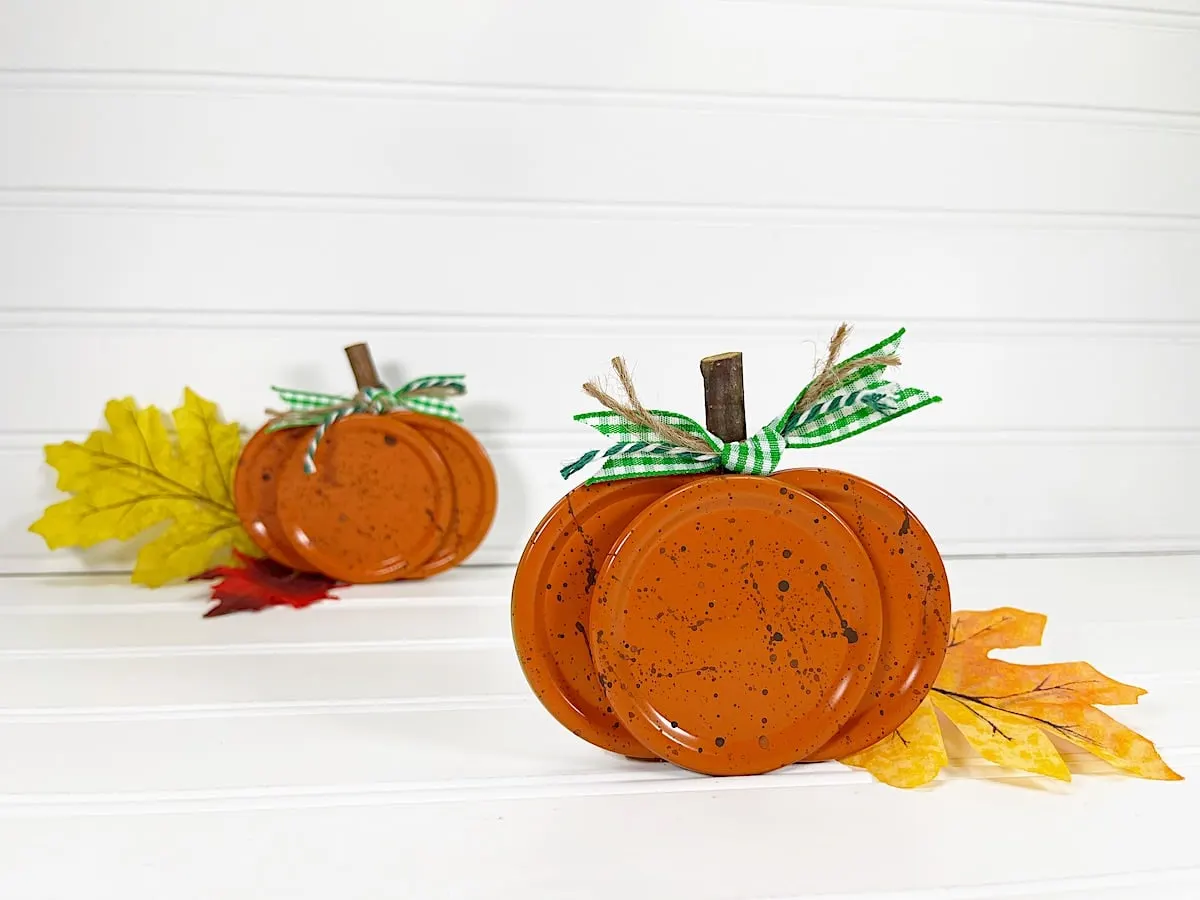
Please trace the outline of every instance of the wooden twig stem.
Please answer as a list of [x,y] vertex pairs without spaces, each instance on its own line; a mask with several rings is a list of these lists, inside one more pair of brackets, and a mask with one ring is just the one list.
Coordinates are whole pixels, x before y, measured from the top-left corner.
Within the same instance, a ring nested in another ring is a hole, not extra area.
[[368,345],[364,343],[358,343],[345,347],[345,351],[355,378],[357,388],[361,389],[369,387],[383,387],[382,381],[373,361]]
[[704,384],[706,427],[714,435],[726,443],[745,440],[747,436],[744,397],[742,353],[730,352],[704,358],[699,362]]

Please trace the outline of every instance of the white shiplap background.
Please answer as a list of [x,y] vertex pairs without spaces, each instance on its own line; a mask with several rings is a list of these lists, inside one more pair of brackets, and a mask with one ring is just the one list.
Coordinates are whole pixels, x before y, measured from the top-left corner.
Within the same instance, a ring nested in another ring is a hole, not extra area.
[[[987,897],[1200,897],[1193,823],[1200,781],[1194,586],[1200,578],[1200,403],[1200,0],[103,0],[0,0],[0,574],[0,602],[0,895],[6,898],[415,897]],[[897,792],[837,763],[796,766],[756,779],[706,779],[601,753],[558,726],[534,699],[511,648],[508,569],[474,567],[421,583],[365,587],[307,610],[200,620],[200,586],[131,592],[127,575],[53,578],[47,574],[127,567],[129,548],[51,554],[25,528],[56,495],[40,447],[92,430],[107,398],[126,395],[170,408],[189,384],[253,428],[276,383],[334,391],[350,387],[342,346],[367,339],[388,380],[453,369],[470,373],[464,415],[492,452],[502,483],[499,519],[474,563],[513,563],[535,522],[564,490],[557,466],[594,443],[570,415],[589,406],[578,385],[625,354],[648,402],[702,415],[699,357],[735,348],[745,352],[751,423],[774,416],[809,374],[815,353],[841,317],[857,323],[856,348],[907,324],[903,380],[942,393],[947,402],[856,439],[791,461],[844,466],[887,485],[917,510],[948,555],[1194,551],[1174,557],[949,560],[956,609],[1020,606],[1049,615],[1045,647],[1013,652],[1016,661],[1082,659],[1151,693],[1115,716],[1150,738],[1186,782],[1167,784],[1101,776],[1106,767],[1083,752],[1069,758],[1079,778],[1057,789],[979,760],[952,736],[948,774],[929,791]]]
[[946,403],[847,443],[793,459],[848,468],[883,484],[909,501],[949,555],[1200,549],[1196,354],[1200,340],[1200,0],[840,0],[612,0],[605,2],[223,0],[211,2],[0,0],[0,456],[0,571],[28,572],[121,567],[125,551],[50,554],[25,528],[56,495],[40,446],[88,433],[110,396],[172,406],[186,384],[221,403],[228,416],[256,427],[273,383],[335,391],[349,386],[342,345],[368,339],[387,379],[463,369],[472,388],[462,411],[491,451],[501,479],[501,512],[475,563],[513,562],[541,513],[565,490],[556,467],[593,442],[569,417],[589,406],[577,387],[620,353],[632,362],[646,401],[702,415],[697,358],[733,348],[745,351],[750,422],[766,422],[809,375],[815,353],[840,317],[857,323],[856,348],[907,324],[905,381],[942,393]]

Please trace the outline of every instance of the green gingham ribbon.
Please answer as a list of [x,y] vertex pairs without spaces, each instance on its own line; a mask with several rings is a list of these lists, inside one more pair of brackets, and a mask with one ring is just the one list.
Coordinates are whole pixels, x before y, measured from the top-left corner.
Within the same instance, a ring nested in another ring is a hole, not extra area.
[[[806,399],[807,385],[783,413],[745,441],[725,443],[691,418],[672,411],[650,410],[653,417],[703,440],[712,450],[708,454],[662,442],[655,432],[611,411],[582,413],[573,418],[618,441],[604,450],[591,450],[559,471],[564,480],[599,459],[605,460],[598,473],[587,480],[587,484],[630,478],[723,471],[754,475],[770,475],[779,466],[785,449],[814,448],[842,441],[943,399],[920,390],[901,386],[880,377],[886,366],[880,364],[863,367],[823,394],[810,408],[798,410]],[[897,351],[906,329],[902,328],[884,340],[846,359],[840,366],[853,370],[853,360]]]
[[363,387],[354,398],[272,386],[280,398],[290,408],[286,416],[268,426],[268,432],[287,428],[316,426],[305,455],[304,470],[307,474],[315,473],[315,453],[327,430],[338,421],[356,413],[381,414],[401,409],[461,422],[461,418],[455,406],[443,397],[414,393],[422,390],[439,389],[456,396],[466,393],[465,375],[434,375],[413,379],[394,392],[382,387]]

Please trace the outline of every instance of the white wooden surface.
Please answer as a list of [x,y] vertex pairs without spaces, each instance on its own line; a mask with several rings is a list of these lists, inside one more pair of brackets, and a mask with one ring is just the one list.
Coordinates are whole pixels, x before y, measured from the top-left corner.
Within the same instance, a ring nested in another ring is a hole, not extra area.
[[349,385],[342,345],[369,339],[388,379],[460,368],[470,375],[464,414],[492,453],[502,482],[498,523],[472,563],[513,563],[533,525],[564,489],[556,468],[594,442],[569,416],[589,406],[577,387],[621,353],[634,364],[643,395],[655,404],[700,414],[699,356],[735,348],[745,351],[751,422],[767,422],[808,376],[815,351],[841,317],[858,323],[857,347],[908,324],[904,380],[943,393],[947,403],[806,460],[850,468],[904,496],[950,554],[1200,550],[1200,482],[1189,472],[1200,438],[1194,361],[1200,342],[1200,8],[1199,0],[615,0],[606,3],[484,0],[223,0],[212,2],[0,0],[0,385],[0,571],[23,573],[127,568],[122,551],[52,554],[25,528],[56,495],[40,447],[86,434],[111,396],[172,407],[186,384],[219,401],[229,416],[256,427],[275,383],[335,391]]
[[953,767],[930,788],[904,793],[835,763],[798,767],[757,778],[713,779],[605,754],[574,738],[540,709],[523,681],[508,633],[509,568],[459,570],[433,582],[347,590],[339,603],[201,621],[203,587],[135,592],[119,579],[74,576],[3,580],[0,590],[0,896],[17,900],[51,898],[454,897],[934,898],[1071,897],[1142,900],[1195,897],[1200,889],[1200,850],[1192,826],[1200,781],[1200,677],[1194,651],[1200,632],[1194,601],[1200,556],[1090,560],[954,560],[948,566],[956,606],[975,610],[1010,604],[1050,615],[1044,648],[1004,653],[1017,662],[1087,659],[1107,674],[1149,689],[1139,705],[1109,711],[1150,738],[1187,781],[1157,784],[1119,776],[1082,754],[1070,758],[1078,777],[1068,786],[1000,770],[952,744]]

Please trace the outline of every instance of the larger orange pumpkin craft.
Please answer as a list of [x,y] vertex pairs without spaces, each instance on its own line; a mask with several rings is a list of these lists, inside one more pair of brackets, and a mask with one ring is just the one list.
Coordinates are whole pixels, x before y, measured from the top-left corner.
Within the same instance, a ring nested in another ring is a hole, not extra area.
[[621,360],[613,360],[627,397],[619,402],[592,383],[584,388],[609,411],[576,416],[618,443],[590,452],[561,471],[565,478],[600,460],[599,472],[560,500],[534,531],[517,569],[512,598],[513,637],[525,676],[547,710],[565,727],[603,749],[714,775],[756,774],[801,761],[844,756],[872,745],[910,716],[927,694],[945,655],[950,595],[942,560],[927,531],[906,506],[879,487],[848,473],[817,469],[777,470],[784,449],[818,446],[847,438],[941,399],[885,381],[880,375],[892,364],[904,330],[839,363],[848,328],[836,332],[822,370],[779,418],[747,440],[739,353],[702,360],[708,429],[680,414],[643,408]]
[[445,397],[463,393],[462,376],[433,376],[412,381],[393,393],[383,387],[365,344],[345,348],[360,392],[352,398],[277,389],[293,409],[272,419],[250,439],[240,459],[234,481],[235,506],[247,532],[265,555],[296,570],[319,572],[344,583],[366,583],[427,577],[457,565],[474,552],[488,532],[495,514],[497,492],[494,471],[484,448],[459,422],[457,412]]

